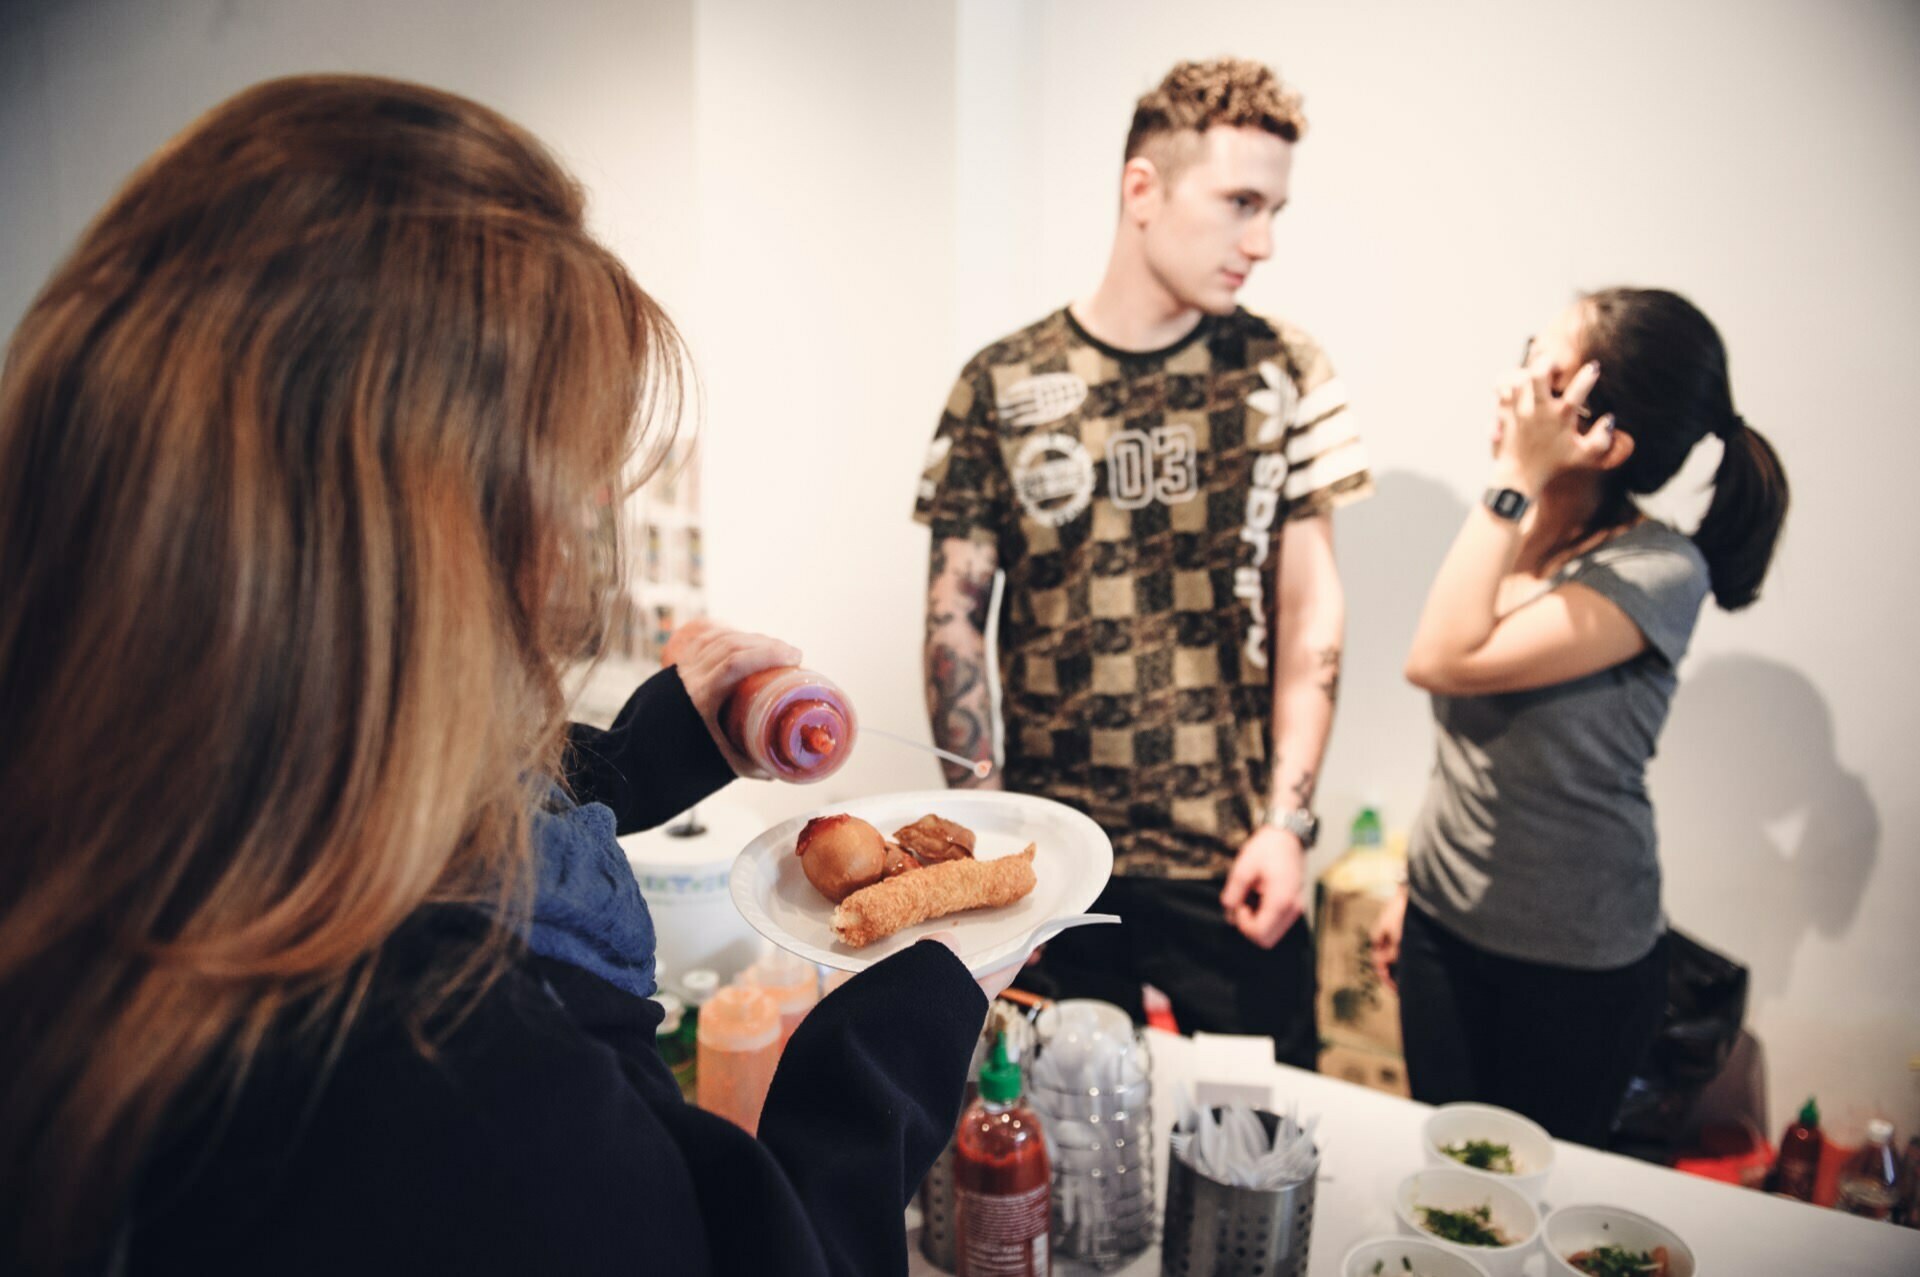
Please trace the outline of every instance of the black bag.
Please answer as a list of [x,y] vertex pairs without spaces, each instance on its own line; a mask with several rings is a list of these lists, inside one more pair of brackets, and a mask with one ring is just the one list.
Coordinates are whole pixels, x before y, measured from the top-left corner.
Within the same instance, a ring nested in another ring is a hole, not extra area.
[[1628,1087],[1615,1121],[1609,1146],[1616,1152],[1669,1165],[1674,1161],[1692,1109],[1700,1094],[1725,1066],[1741,1034],[1748,994],[1749,974],[1747,967],[1670,928],[1663,939],[1668,958],[1668,994],[1665,1021]]

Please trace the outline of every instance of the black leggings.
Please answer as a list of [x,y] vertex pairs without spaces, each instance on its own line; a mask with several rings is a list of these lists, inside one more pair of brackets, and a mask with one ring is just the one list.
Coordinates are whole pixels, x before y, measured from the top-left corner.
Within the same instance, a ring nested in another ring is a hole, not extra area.
[[1400,949],[1398,977],[1405,1056],[1413,1098],[1433,1104],[1472,1100],[1508,1108],[1532,1118],[1555,1137],[1604,1148],[1625,1089],[1664,1019],[1668,954],[1664,940],[1636,962],[1614,970],[1589,970],[1529,962],[1494,954],[1461,940],[1409,904]]

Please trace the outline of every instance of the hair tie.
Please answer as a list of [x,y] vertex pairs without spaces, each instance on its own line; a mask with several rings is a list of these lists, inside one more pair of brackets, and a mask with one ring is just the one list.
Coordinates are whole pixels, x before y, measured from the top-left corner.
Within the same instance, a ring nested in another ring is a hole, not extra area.
[[1748,428],[1742,416],[1737,413],[1730,413],[1716,433],[1726,442],[1730,442],[1739,434]]

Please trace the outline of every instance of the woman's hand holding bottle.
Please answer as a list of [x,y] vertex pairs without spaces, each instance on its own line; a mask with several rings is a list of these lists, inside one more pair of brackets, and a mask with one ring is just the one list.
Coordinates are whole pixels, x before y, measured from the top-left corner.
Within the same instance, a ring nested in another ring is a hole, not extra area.
[[748,676],[770,668],[799,665],[802,653],[791,645],[765,635],[737,631],[706,618],[699,618],[676,629],[662,654],[662,665],[676,667],[690,698],[723,756],[739,777],[764,778],[767,772],[746,757],[728,738],[721,724],[722,711],[732,693]]

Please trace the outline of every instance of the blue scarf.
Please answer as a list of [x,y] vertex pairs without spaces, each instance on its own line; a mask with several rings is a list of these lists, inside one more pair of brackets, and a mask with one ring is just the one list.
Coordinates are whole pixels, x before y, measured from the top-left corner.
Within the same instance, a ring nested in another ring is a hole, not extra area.
[[536,812],[532,821],[537,887],[529,945],[534,953],[578,967],[637,997],[650,997],[655,989],[656,940],[653,922],[630,866],[616,840],[614,813],[599,802],[578,806],[561,798],[557,810]]

